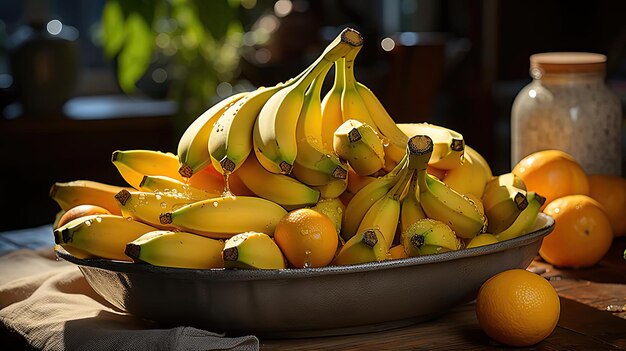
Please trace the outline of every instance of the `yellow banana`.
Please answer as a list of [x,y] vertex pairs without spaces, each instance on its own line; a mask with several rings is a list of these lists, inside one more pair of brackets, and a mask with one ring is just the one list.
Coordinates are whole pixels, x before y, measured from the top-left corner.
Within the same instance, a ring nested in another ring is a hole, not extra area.
[[322,54],[307,70],[298,80],[291,85],[282,89],[273,95],[262,108],[254,126],[253,137],[254,150],[261,164],[270,172],[287,174],[291,173],[297,154],[296,128],[304,98],[304,94],[311,81],[335,61],[350,51],[352,47],[362,45],[362,36],[356,31],[348,28],[341,33],[325,50]]
[[345,58],[341,58],[334,62],[335,69],[334,76],[334,83],[329,92],[324,97],[321,103],[322,125],[322,144],[326,152],[333,152],[333,148],[332,148],[335,130],[343,123],[343,119],[341,107],[341,96],[345,85],[344,82],[345,62]]
[[480,198],[482,197],[486,184],[493,176],[490,167],[481,155],[476,151],[467,145],[465,145],[465,151],[464,160],[462,164],[455,168],[447,171],[442,181],[451,188],[460,193],[465,195],[472,194]]
[[52,185],[49,195],[65,211],[79,205],[83,205],[87,204],[100,206],[113,214],[121,215],[121,211],[118,207],[114,197],[119,191],[126,188],[93,181],[85,180],[70,181],[72,182],[62,183],[58,182]]
[[414,124],[398,124],[398,127],[409,137],[416,135],[427,135],[433,140],[434,146],[433,153],[429,165],[438,169],[447,170],[453,169],[461,165],[463,161],[465,145],[463,137],[460,133],[454,131],[443,127],[426,123],[416,123]]
[[129,191],[124,189],[115,195],[116,199],[124,217],[130,218],[150,225],[156,228],[167,229],[173,228],[173,226],[161,224],[159,219],[161,214],[168,211],[173,211],[195,201],[178,192],[174,193],[144,192]]
[[486,224],[486,218],[479,211],[475,203],[465,196],[455,191],[447,186],[437,178],[427,173],[426,170],[419,170],[418,175],[420,194],[420,201],[425,214],[430,218],[441,221],[448,225],[460,238],[471,238],[485,230]]
[[123,217],[114,215],[90,215],[82,217],[76,219],[59,228],[54,231],[55,243],[64,247],[69,246],[95,256],[110,259],[129,261],[131,259],[124,254],[126,244],[136,239],[146,233],[157,230],[156,228],[140,222],[127,219]]
[[400,229],[401,233],[407,230],[409,226],[421,219],[426,218],[426,216],[421,206],[419,199],[419,190],[417,186],[418,180],[417,175],[414,175],[411,179],[407,194],[401,203],[400,222]]
[[283,83],[273,87],[267,88],[262,87],[248,94],[226,109],[224,113],[219,117],[212,128],[208,142],[208,149],[213,166],[221,173],[231,173],[236,171],[246,159],[252,150],[252,140],[251,136],[255,122],[260,111],[264,104],[279,90],[284,87]]
[[[488,219],[488,233],[497,234],[508,228],[528,205],[528,200],[526,195],[526,191],[513,187],[509,181],[515,177],[502,175],[494,178],[488,183],[487,190],[483,195],[482,200],[486,215]],[[511,172],[506,175],[512,175]]]
[[196,269],[200,269],[223,268],[222,251],[224,247],[224,241],[208,238],[198,235],[184,232],[162,231],[154,231],[145,234],[127,244],[124,253],[135,261],[148,263],[155,266]]
[[123,151],[117,150],[112,153],[112,161],[121,175],[129,185],[136,189],[140,189],[140,184],[145,175],[155,175],[166,176],[182,182],[183,178],[178,172],[178,158],[174,155],[170,153],[165,153],[149,150],[129,150]]
[[336,154],[342,159],[347,161],[350,166],[358,175],[367,176],[376,173],[384,167],[384,148],[381,140],[376,132],[370,125],[359,122],[361,121],[351,119],[344,122],[335,132],[334,137],[333,148]]
[[391,248],[388,253],[388,259],[392,260],[395,259],[400,259],[407,258],[409,257],[406,252],[403,245],[399,244]]
[[500,241],[509,240],[520,236],[527,233],[527,232],[534,224],[541,207],[545,202],[546,199],[543,196],[531,191],[527,193],[528,205],[517,217],[513,223],[507,228],[495,236]]
[[225,268],[254,269],[282,269],[286,268],[284,256],[272,238],[265,233],[251,232],[246,232],[234,236],[226,241],[224,249],[222,253]]
[[244,92],[233,95],[219,102],[211,107],[192,122],[187,128],[179,140],[177,151],[179,163],[178,171],[184,178],[189,178],[195,173],[206,167],[211,163],[211,157],[208,148],[209,137],[215,123],[225,110],[249,93]]
[[207,191],[199,189],[179,181],[175,179],[163,176],[144,176],[140,184],[140,191],[170,194],[182,194],[183,196],[197,201],[220,196],[222,192]]
[[373,262],[379,262],[388,258],[388,248],[384,237],[380,231],[374,228],[355,235],[350,238],[341,249],[333,262],[334,265],[346,265]]
[[247,159],[235,174],[240,178],[244,185],[258,196],[277,203],[284,206],[293,206],[300,207],[316,204],[320,197],[320,192],[286,175],[272,173],[268,171],[260,165],[255,155],[250,155]]
[[325,70],[317,77],[313,81],[311,85],[305,94],[304,101],[297,123],[296,131],[297,143],[297,155],[293,166],[292,173],[297,179],[306,184],[313,186],[323,186],[337,179],[345,180],[347,176],[347,166],[333,152],[329,152],[324,149],[322,142],[322,122],[320,102],[320,94],[322,86],[327,70]]
[[354,61],[361,48],[360,46],[354,48],[345,55],[344,87],[341,98],[341,106],[343,121],[345,122],[349,120],[357,120],[362,123],[368,125],[378,133],[379,131],[374,121],[371,117],[367,108],[362,98],[357,90],[354,74]]
[[347,188],[348,184],[348,179],[346,178],[344,179],[337,179],[331,180],[328,184],[317,186],[312,186],[312,188],[318,190],[322,198],[336,198],[340,196],[344,193]]
[[249,231],[263,232],[272,236],[276,225],[287,212],[284,208],[273,202],[261,198],[244,196],[238,196],[209,199],[193,203],[170,212],[165,212],[160,215],[160,224],[165,225],[172,225],[180,230],[196,233],[213,238],[228,238],[236,234]]
[[499,242],[495,235],[486,233],[485,234],[481,234],[476,236],[470,240],[466,247],[467,249],[482,246],[493,244]]
[[418,220],[408,228],[401,236],[401,242],[407,254],[412,257],[416,256],[441,253],[461,249],[461,242],[450,227],[443,222],[428,218]]

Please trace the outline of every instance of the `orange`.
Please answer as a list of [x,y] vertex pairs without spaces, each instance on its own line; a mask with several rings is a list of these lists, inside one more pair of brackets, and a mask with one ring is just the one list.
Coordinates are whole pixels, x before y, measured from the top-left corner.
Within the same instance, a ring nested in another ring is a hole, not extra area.
[[550,283],[540,276],[522,269],[514,269],[499,273],[486,281],[480,288],[476,302],[476,314],[480,325],[487,335],[501,343],[513,346],[528,346],[538,343],[550,335],[556,326],[560,315],[560,303],[558,295]]
[[555,200],[547,206],[544,212],[555,219],[555,226],[554,231],[544,238],[539,253],[544,260],[556,266],[569,267],[587,267],[596,264],[608,251],[612,243],[613,235],[609,219],[601,205],[589,196],[583,195],[570,195]]
[[614,236],[622,236],[626,235],[626,179],[620,177],[607,175],[589,175],[590,191],[590,196],[601,204],[608,216],[613,232]]
[[308,208],[295,210],[290,212],[281,219],[277,225],[274,234],[274,239],[290,263],[294,266],[299,268],[306,267],[322,267],[328,265],[334,257],[338,243],[338,237],[335,226],[328,216]]
[[582,168],[573,157],[566,153],[558,150],[544,150],[532,154],[524,158],[513,168],[512,172],[520,177],[524,182],[528,191],[534,191],[540,194],[546,198],[546,202],[542,207],[542,211],[548,203],[557,198],[573,194],[589,194],[589,183],[586,174]]

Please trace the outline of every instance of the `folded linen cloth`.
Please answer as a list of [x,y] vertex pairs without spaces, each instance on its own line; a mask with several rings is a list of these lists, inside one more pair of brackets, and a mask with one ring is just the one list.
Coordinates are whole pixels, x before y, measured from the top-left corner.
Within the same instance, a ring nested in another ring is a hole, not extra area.
[[259,340],[254,336],[230,337],[191,327],[180,327],[169,329],[159,329],[157,324],[137,318],[118,310],[103,299],[91,288],[77,267],[67,262],[55,260],[51,249],[40,252],[29,250],[18,250],[0,257],[0,322],[6,331],[21,338],[31,348],[45,350],[246,350],[259,350]]

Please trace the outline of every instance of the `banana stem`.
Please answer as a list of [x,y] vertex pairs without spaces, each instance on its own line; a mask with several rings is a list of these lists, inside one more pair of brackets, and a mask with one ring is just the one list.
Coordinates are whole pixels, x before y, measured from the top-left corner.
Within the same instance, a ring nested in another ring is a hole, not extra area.
[[407,143],[407,152],[409,156],[409,169],[426,170],[428,162],[432,154],[434,146],[433,142],[431,138],[425,135],[417,135],[410,138]]
[[344,81],[345,86],[350,87],[355,87],[354,64],[355,59],[359,52],[362,46],[357,46],[359,47],[354,47],[351,51],[346,54],[345,58]]
[[314,78],[306,93],[305,92],[305,97],[309,95],[311,99],[318,101],[318,103],[321,103],[321,89],[328,73],[332,65],[328,65],[321,71],[319,75]]
[[399,200],[402,194],[406,188],[407,183],[411,180],[414,172],[407,167],[402,170],[402,173],[398,176],[396,182],[387,194],[387,196],[391,197],[397,200]]
[[334,84],[331,90],[334,91],[342,91],[345,85],[345,58],[341,58],[336,61],[334,65],[335,69],[334,76]]

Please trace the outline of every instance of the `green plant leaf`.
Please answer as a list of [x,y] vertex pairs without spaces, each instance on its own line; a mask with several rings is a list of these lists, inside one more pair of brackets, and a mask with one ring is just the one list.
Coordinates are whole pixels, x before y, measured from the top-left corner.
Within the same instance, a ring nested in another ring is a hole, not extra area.
[[154,47],[154,37],[150,27],[140,14],[136,13],[130,13],[126,21],[126,29],[124,33],[126,37],[125,44],[118,58],[118,78],[120,85],[124,91],[129,92],[135,90],[135,82],[144,74],[150,63]]
[[213,38],[220,39],[224,37],[228,30],[230,22],[237,19],[238,9],[233,7],[228,0],[216,0],[212,1],[197,1],[196,3],[198,11],[198,15],[202,24],[211,34]]

